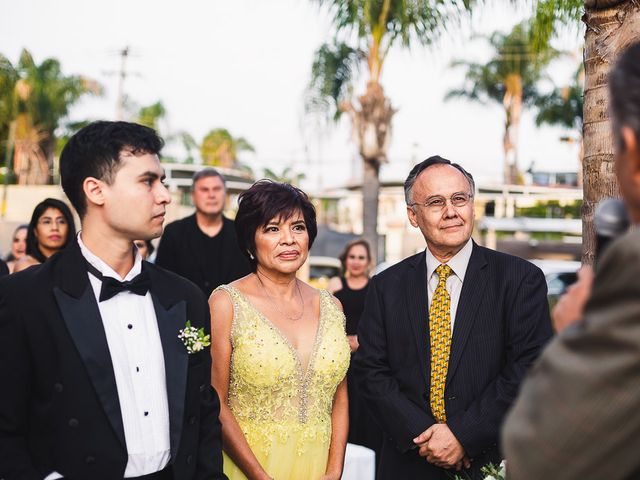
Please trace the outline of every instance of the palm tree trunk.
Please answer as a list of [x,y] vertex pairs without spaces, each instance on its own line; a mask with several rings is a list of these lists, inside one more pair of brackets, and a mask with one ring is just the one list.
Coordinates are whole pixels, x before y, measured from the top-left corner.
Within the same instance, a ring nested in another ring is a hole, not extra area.
[[503,101],[506,116],[505,123],[505,129],[503,141],[504,157],[504,181],[508,184],[514,184],[519,183],[520,177],[517,161],[518,152],[517,151],[519,124],[521,119],[523,90],[522,79],[520,75],[510,74],[505,80],[506,92]]
[[378,209],[378,202],[380,186],[379,175],[379,163],[364,160],[363,186],[362,190],[363,202],[363,238],[371,245],[372,265],[376,265],[378,258],[378,233],[377,229]]
[[357,143],[360,155],[364,163],[364,169],[362,193],[363,197],[363,237],[371,244],[372,265],[376,265],[378,258],[378,235],[377,228],[379,188],[380,190],[379,174],[380,166],[386,162],[391,133],[391,120],[395,112],[385,95],[382,87],[379,83],[370,81],[367,86],[366,93],[359,97],[359,109],[350,103],[343,105],[343,110],[350,115],[352,122],[353,137]]
[[586,264],[592,264],[595,256],[596,242],[593,218],[596,205],[602,198],[619,196],[619,190],[614,171],[614,152],[608,107],[607,75],[618,54],[638,38],[638,25],[640,21],[640,6],[634,0],[585,0],[585,13],[583,20],[586,25],[584,62],[585,66],[584,117],[583,137],[584,141],[584,159],[583,164],[584,186],[584,198],[582,210],[583,226],[583,246],[582,261]]

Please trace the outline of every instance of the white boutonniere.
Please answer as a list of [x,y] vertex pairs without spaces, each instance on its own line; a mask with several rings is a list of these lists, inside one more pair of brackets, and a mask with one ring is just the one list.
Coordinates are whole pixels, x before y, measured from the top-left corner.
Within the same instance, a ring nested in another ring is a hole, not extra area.
[[185,328],[180,331],[178,336],[185,346],[189,354],[197,353],[210,345],[210,335],[205,335],[204,328],[198,328],[192,327],[190,321],[185,322]]

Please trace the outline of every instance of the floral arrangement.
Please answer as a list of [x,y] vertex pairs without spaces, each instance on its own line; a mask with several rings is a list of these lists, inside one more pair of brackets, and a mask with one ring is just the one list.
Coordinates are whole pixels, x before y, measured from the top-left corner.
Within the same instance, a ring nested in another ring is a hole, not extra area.
[[[506,462],[504,459],[499,466],[490,463],[482,467],[481,471],[484,475],[483,480],[506,480]],[[454,480],[464,480],[464,478],[458,475],[454,476]]]
[[481,472],[485,475],[484,480],[506,480],[506,462],[507,461],[503,460],[498,467],[493,464],[489,464],[481,468]]
[[203,328],[198,328],[192,327],[190,321],[185,322],[185,328],[180,331],[178,336],[186,347],[189,354],[196,353],[211,345],[210,335],[206,335]]

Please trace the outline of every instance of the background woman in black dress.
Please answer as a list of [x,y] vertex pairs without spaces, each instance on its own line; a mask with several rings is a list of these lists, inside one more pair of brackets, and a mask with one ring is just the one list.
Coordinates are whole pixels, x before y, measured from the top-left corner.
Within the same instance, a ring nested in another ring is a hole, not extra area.
[[[349,242],[339,258],[342,264],[344,275],[338,278],[333,278],[329,284],[328,288],[342,304],[346,319],[346,331],[349,341],[352,354],[358,349],[357,330],[358,324],[363,311],[366,294],[368,289],[371,259],[369,243],[362,239]],[[382,442],[382,432],[368,412],[366,404],[360,395],[357,383],[351,368],[347,374],[347,380],[349,403],[349,430],[348,443],[365,446],[375,451],[377,460]]]

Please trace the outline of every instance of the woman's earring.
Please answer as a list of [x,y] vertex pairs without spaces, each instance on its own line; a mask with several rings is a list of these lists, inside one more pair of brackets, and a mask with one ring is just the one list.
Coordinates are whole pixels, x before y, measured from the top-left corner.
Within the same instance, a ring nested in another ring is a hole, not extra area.
[[254,257],[252,253],[248,250],[247,251],[249,256],[251,260],[254,260]]

